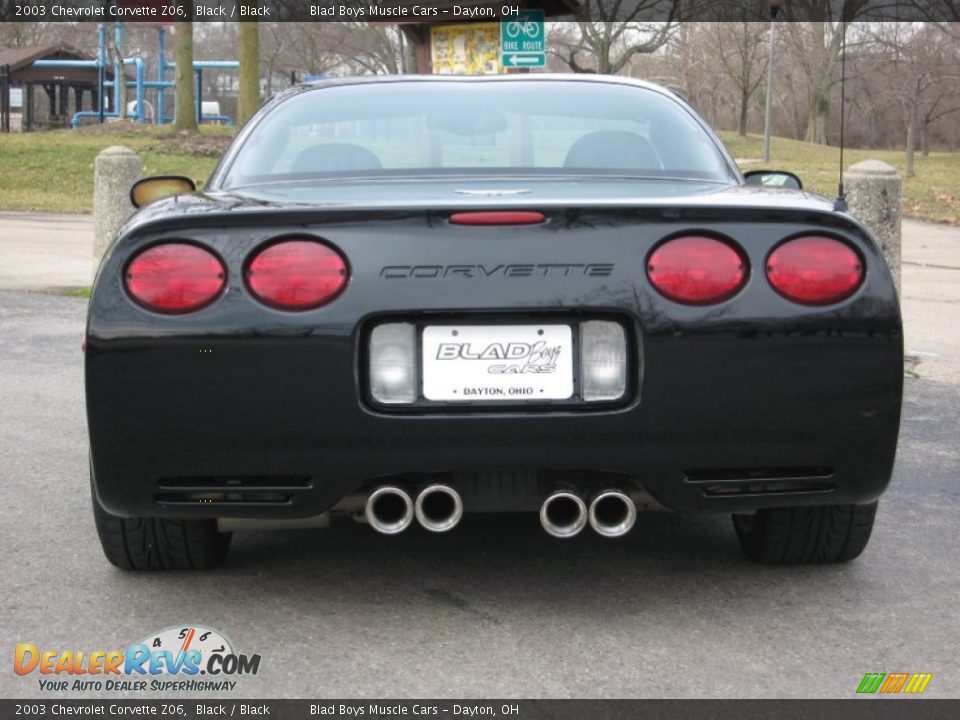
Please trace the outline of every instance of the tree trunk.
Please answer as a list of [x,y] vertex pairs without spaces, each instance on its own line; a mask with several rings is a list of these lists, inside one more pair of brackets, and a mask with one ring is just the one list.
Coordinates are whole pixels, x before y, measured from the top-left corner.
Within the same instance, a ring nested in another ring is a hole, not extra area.
[[127,118],[127,102],[126,87],[125,83],[126,79],[122,62],[115,65],[114,82],[120,83],[119,88],[115,88],[114,92],[119,94],[119,101],[117,109],[118,115],[118,119],[122,121]]
[[822,94],[819,93],[811,99],[808,111],[808,119],[805,140],[807,142],[824,145],[829,144],[827,131],[829,120],[829,114],[830,108],[829,99]]
[[175,74],[176,90],[176,115],[174,128],[178,131],[187,130],[197,131],[193,65],[193,34],[192,22],[177,22],[175,26],[176,44],[176,69]]
[[912,107],[908,110],[907,117],[906,157],[906,177],[910,178],[915,177],[915,146],[916,124],[916,108]]
[[124,71],[122,48],[115,33],[112,42],[108,43],[113,52],[114,82],[120,85],[113,88],[114,97],[120,99],[114,110],[118,115],[118,119],[122,121],[126,119],[127,115],[126,106],[126,78]]
[[929,145],[929,122],[924,121],[921,128],[921,152],[923,157],[928,157],[930,148]]
[[745,88],[741,93],[739,115],[738,131],[740,136],[744,137],[747,135],[749,95]]
[[260,55],[259,22],[244,21],[239,23],[238,33],[239,57],[239,90],[236,122],[238,126],[242,126],[254,113],[260,105]]

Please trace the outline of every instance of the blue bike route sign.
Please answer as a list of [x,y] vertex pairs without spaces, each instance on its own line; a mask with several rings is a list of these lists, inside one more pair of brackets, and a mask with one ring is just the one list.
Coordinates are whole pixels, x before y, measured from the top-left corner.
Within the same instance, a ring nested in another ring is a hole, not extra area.
[[526,67],[544,67],[546,63],[546,44],[543,10],[522,10],[517,14],[501,19],[500,28],[500,52],[502,65],[507,68]]

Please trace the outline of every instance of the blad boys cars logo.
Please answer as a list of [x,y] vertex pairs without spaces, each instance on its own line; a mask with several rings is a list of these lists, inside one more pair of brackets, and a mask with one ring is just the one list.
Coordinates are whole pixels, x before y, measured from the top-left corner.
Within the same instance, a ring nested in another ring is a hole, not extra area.
[[557,361],[562,349],[559,345],[547,347],[546,341],[538,341],[534,343],[511,342],[505,343],[496,342],[476,349],[469,343],[441,343],[438,347],[436,360],[508,360],[517,362],[509,364],[490,365],[486,371],[491,374],[547,374],[555,372]]
[[230,677],[258,674],[261,660],[260,654],[237,654],[231,641],[221,632],[209,627],[194,624],[169,627],[146,637],[122,650],[41,650],[35,643],[21,643],[16,646],[14,656],[14,673],[27,677],[37,672],[39,691],[232,691],[238,683]]

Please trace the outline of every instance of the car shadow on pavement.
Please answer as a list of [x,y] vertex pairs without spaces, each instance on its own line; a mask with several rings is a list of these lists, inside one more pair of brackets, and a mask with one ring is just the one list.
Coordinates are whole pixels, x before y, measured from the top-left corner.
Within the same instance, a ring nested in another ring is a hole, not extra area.
[[467,516],[455,530],[438,536],[415,526],[400,535],[386,536],[346,519],[325,530],[237,534],[226,565],[215,574],[223,581],[240,584],[251,575],[268,580],[271,586],[282,587],[284,598],[373,606],[393,598],[416,598],[424,605],[443,610],[462,610],[480,621],[497,624],[495,606],[521,597],[531,604],[565,611],[586,603],[596,607],[600,596],[614,606],[672,603],[686,597],[697,603],[716,591],[730,601],[731,576],[740,576],[756,591],[797,587],[813,572],[832,574],[830,568],[768,568],[749,563],[740,553],[729,517],[649,513],[641,515],[629,536],[613,540],[601,538],[588,529],[575,538],[561,540],[546,536],[534,514]]

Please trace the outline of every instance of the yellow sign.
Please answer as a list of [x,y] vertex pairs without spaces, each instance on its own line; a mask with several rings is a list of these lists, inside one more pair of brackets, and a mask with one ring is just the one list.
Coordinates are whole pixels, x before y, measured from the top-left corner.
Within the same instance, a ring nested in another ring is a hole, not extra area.
[[499,61],[500,39],[500,28],[498,23],[479,23],[466,25],[443,25],[433,26],[431,30],[431,56],[433,73],[444,75],[469,75],[498,74],[506,72]]

